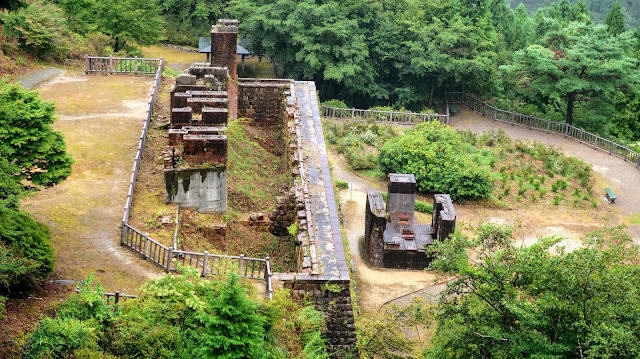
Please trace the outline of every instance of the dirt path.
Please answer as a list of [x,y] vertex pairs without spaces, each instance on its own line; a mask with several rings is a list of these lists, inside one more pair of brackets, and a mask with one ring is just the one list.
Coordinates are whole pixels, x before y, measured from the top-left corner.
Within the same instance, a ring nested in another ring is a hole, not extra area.
[[83,280],[89,273],[94,272],[107,290],[134,293],[145,279],[159,276],[161,272],[146,264],[131,252],[119,246],[119,227],[133,159],[139,136],[152,83],[151,79],[145,77],[105,76],[92,76],[65,73],[40,86],[42,99],[55,102],[59,119],[53,127],[64,134],[69,151],[76,161],[72,168],[72,175],[63,183],[40,192],[35,197],[24,202],[23,208],[28,211],[39,221],[49,226],[56,253],[56,267],[51,278]]
[[[593,213],[594,211],[582,211],[571,208],[562,208],[552,211],[537,211],[536,216],[547,217],[540,227],[549,227],[549,232],[553,234],[564,234],[557,229],[569,227],[574,230],[578,227],[584,227],[576,233],[581,234],[590,228],[604,223],[617,224],[624,223],[628,225],[627,231],[633,238],[636,243],[640,243],[640,225],[631,223],[631,217],[640,211],[640,193],[637,189],[640,182],[640,171],[632,164],[602,151],[595,150],[570,139],[561,136],[528,129],[491,120],[480,115],[461,105],[457,115],[451,118],[450,125],[455,129],[470,130],[475,133],[480,133],[492,129],[503,129],[511,138],[516,139],[538,141],[555,146],[567,154],[578,158],[592,165],[596,176],[596,183],[595,190],[598,195],[604,195],[604,187],[610,187],[618,197],[615,204],[610,205],[600,198],[600,211]],[[519,217],[526,221],[524,216]],[[530,217],[527,210],[526,216]]]

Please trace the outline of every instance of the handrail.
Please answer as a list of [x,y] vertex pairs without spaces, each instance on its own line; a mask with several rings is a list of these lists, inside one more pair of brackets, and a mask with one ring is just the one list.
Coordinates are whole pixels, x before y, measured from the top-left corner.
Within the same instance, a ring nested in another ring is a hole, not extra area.
[[444,124],[449,124],[449,114],[444,114],[418,113],[403,111],[385,111],[368,109],[340,108],[321,105],[321,113],[323,117],[338,119],[346,119],[358,121],[364,121],[371,119],[379,122],[412,124],[437,120]]
[[492,118],[493,120],[544,132],[558,134],[577,141],[592,148],[603,151],[627,161],[634,163],[637,168],[640,168],[640,155],[627,147],[577,127],[564,123],[499,109],[484,102],[471,95],[461,92],[447,92],[445,95],[447,107],[447,111],[450,104],[459,103],[464,105],[486,117]]
[[142,58],[135,57],[131,58],[115,57],[111,56],[107,57],[101,57],[84,55],[85,74],[90,73],[97,73],[120,74],[124,73],[137,74],[147,74],[151,75],[156,74],[161,67],[162,59]]

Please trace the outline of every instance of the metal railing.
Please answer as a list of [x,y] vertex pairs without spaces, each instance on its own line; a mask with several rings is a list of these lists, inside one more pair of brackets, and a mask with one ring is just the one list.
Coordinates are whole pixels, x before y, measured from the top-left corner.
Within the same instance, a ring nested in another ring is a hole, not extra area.
[[449,114],[438,114],[418,113],[398,111],[387,111],[341,108],[332,107],[321,105],[321,113],[323,117],[335,119],[345,119],[359,121],[373,120],[379,122],[409,124],[415,124],[423,122],[438,121],[444,124],[449,124]]
[[447,111],[450,104],[460,103],[481,114],[494,120],[534,130],[562,135],[575,140],[592,148],[606,152],[612,155],[634,163],[637,168],[640,168],[640,157],[638,153],[624,146],[582,129],[568,124],[503,110],[499,109],[484,102],[471,95],[460,92],[446,92]]
[[157,73],[162,66],[162,59],[140,58],[136,57],[132,58],[123,58],[110,56],[108,57],[96,57],[85,55],[84,61],[85,67],[85,73],[97,73],[120,74],[147,74],[152,75]]
[[[154,68],[155,74],[154,85],[147,105],[147,109],[132,168],[121,227],[121,245],[129,247],[147,259],[164,268],[167,272],[176,271],[178,263],[195,267],[204,276],[236,273],[244,278],[265,280],[267,296],[271,299],[273,293],[272,280],[272,274],[269,257],[263,259],[244,257],[244,255],[232,256],[174,250],[173,247],[166,247],[128,224],[136,184],[142,161],[142,157],[161,80],[163,65],[163,59],[134,59],[138,61],[145,60],[152,64],[158,63]],[[95,58],[86,56],[85,69],[91,69],[92,59],[112,59],[116,67],[125,62],[119,60],[135,60],[133,59],[109,58]],[[109,72],[96,70],[87,72]],[[112,71],[116,73],[121,73],[126,71]],[[113,293],[104,293],[108,297]]]

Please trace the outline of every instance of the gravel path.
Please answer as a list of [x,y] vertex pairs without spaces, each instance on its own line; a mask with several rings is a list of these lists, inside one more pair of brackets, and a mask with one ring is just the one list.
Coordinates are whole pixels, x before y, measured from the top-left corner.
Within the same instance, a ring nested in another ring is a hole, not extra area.
[[17,83],[24,88],[28,90],[54,77],[63,72],[62,70],[55,68],[46,68],[44,69],[37,70],[23,76],[15,81]]

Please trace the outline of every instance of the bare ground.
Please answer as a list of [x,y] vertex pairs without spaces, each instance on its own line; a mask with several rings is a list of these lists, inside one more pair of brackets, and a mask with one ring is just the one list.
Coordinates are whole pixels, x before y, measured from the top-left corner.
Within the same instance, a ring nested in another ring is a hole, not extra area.
[[72,175],[63,183],[40,192],[33,198],[25,202],[23,207],[39,221],[48,225],[51,231],[57,259],[53,278],[82,280],[89,272],[97,272],[97,278],[102,281],[106,289],[134,292],[145,279],[157,276],[159,272],[142,265],[139,259],[119,245],[119,228],[133,159],[139,136],[153,79],[146,77],[109,76],[91,76],[65,73],[40,87],[41,97],[56,104],[56,113],[61,116],[53,127],[64,134],[69,151],[76,161],[72,168]]

